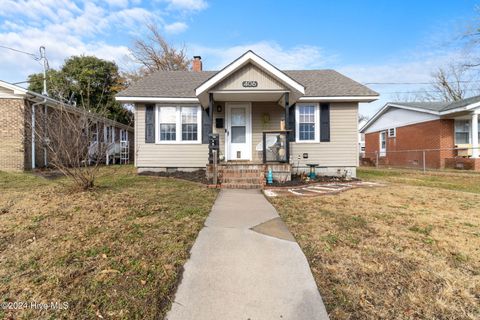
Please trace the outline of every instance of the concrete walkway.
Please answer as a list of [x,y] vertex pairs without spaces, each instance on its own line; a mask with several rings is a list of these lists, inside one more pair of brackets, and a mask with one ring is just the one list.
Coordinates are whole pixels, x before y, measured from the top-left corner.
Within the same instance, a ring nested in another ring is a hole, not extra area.
[[185,270],[171,309],[167,315],[168,320],[205,320],[215,319],[224,320],[315,319],[328,319],[327,313],[303,252],[288,231],[273,207],[264,197],[259,190],[233,190],[223,189],[220,193],[206,222],[206,226],[201,230],[191,251],[191,257],[185,265]]

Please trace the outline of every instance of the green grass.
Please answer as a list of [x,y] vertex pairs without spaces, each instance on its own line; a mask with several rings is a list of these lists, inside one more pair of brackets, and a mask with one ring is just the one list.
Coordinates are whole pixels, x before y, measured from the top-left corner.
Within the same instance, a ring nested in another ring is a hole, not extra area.
[[357,169],[358,177],[361,179],[377,181],[384,181],[409,185],[414,186],[422,186],[469,192],[480,193],[480,173],[469,171],[428,171],[425,173],[417,170],[399,169],[387,169],[365,168],[366,167]]
[[5,301],[68,302],[68,309],[60,311],[23,310],[17,311],[0,310],[0,318],[39,319],[57,318],[68,319],[157,319],[163,317],[170,304],[190,249],[210,210],[217,192],[195,183],[179,180],[136,175],[134,167],[129,166],[111,166],[102,168],[94,190],[78,192],[66,178],[49,180],[27,173],[0,173],[0,279],[11,279],[11,281],[0,281],[0,300]]

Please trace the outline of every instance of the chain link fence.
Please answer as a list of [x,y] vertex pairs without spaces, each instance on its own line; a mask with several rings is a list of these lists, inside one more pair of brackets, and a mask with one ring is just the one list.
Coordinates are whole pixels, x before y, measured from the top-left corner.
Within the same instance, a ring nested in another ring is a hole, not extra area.
[[428,149],[384,151],[360,152],[360,165],[381,168],[390,168],[388,167],[401,168],[416,169],[425,171],[429,170],[448,169],[480,170],[480,158],[475,157],[475,153],[479,154],[479,150],[475,150],[470,147],[463,147],[459,148]]

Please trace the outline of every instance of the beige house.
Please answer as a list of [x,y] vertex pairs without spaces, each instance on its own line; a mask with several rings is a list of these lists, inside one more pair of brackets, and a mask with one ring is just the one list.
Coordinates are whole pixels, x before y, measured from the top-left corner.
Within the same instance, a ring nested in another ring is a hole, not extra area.
[[[41,126],[47,125],[41,119],[46,119],[42,114],[50,114],[56,110],[68,110],[79,113],[78,108],[48,97],[25,89],[16,85],[1,81],[0,83],[0,170],[11,171],[20,171],[48,167],[50,163],[51,156],[45,144],[50,143],[48,137],[41,136]],[[88,153],[92,156],[88,161],[92,161],[98,150],[102,150],[102,158],[109,163],[129,163],[133,158],[133,151],[134,131],[132,127],[117,122],[100,116],[94,113],[89,113],[88,117],[92,119],[92,140],[89,145]],[[48,124],[54,127],[55,124]]]
[[[333,70],[280,70],[253,52],[249,51],[219,71],[203,71],[201,57],[194,57],[192,71],[159,71],[144,78],[117,95],[117,101],[135,104],[135,164],[139,172],[146,171],[179,170],[187,171],[208,167],[212,162],[213,147],[209,143],[209,136],[214,140],[213,145],[218,145],[218,160],[225,172],[237,167],[246,172],[258,169],[262,180],[264,171],[272,167],[276,171],[288,172],[309,171],[308,164],[317,164],[317,173],[335,175],[348,173],[355,177],[358,161],[358,103],[375,101],[378,97],[377,93]],[[223,183],[242,184],[240,180],[228,181],[224,179]],[[246,175],[243,182],[252,181]]]

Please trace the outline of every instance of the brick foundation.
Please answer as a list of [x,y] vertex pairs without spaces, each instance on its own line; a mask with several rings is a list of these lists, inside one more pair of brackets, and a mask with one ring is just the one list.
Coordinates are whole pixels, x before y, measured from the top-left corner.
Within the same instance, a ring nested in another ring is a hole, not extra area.
[[475,158],[477,159],[470,158],[456,157],[454,158],[449,158],[445,159],[445,168],[457,169],[470,170],[480,171],[480,158]]

